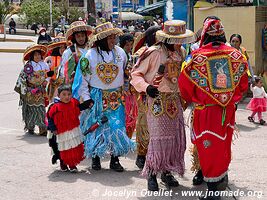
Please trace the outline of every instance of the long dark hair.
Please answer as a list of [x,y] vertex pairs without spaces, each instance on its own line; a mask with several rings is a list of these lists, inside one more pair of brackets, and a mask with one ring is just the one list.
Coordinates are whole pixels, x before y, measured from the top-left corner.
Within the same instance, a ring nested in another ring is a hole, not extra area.
[[234,37],[238,38],[240,42],[240,45],[242,43],[242,39],[241,35],[237,34],[232,34],[230,38],[230,43]]
[[169,44],[166,42],[162,43],[165,45],[167,49],[171,51],[175,51],[174,46],[174,44]]
[[95,43],[97,50],[98,54],[101,56],[103,61],[106,62],[104,59],[104,57],[100,51],[100,50],[105,51],[108,53],[110,51],[111,51],[108,46],[107,37],[101,40],[97,40]]
[[227,40],[226,39],[225,34],[216,36],[213,36],[206,34],[205,33],[204,40],[203,44],[205,45],[211,42],[214,44],[222,43],[226,43]]
[[148,48],[149,47],[156,43],[156,32],[162,28],[159,26],[152,26],[148,28],[145,32],[145,40],[147,44]]

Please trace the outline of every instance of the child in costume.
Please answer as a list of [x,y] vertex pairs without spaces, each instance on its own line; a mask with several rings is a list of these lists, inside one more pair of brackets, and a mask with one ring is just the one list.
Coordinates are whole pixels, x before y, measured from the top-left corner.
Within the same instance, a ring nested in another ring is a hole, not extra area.
[[124,75],[125,77],[124,81],[125,81],[124,87],[125,93],[125,98],[126,126],[126,131],[129,138],[132,138],[132,136],[136,126],[137,114],[138,113],[137,108],[137,104],[135,94],[135,90],[129,83],[131,78],[130,75],[130,71],[132,70],[133,66],[132,57],[131,52],[134,40],[133,36],[128,33],[123,34],[125,35],[120,36],[120,46],[125,52],[127,56],[127,63]]
[[[49,126],[48,127],[52,133],[47,137],[50,139],[49,143],[53,150],[56,157],[52,157],[52,163],[55,163],[57,159],[60,159],[61,170],[66,171],[68,170],[68,166],[71,172],[77,172],[77,166],[84,158],[84,146],[83,144],[84,138],[79,127],[80,123],[79,119],[80,111],[87,109],[93,104],[92,100],[85,101],[81,105],[77,99],[72,98],[71,85],[63,85],[58,88],[59,101],[51,105],[47,113]],[[56,143],[54,142],[56,138]]]
[[45,58],[45,62],[47,63],[50,68],[50,70],[54,72],[54,74],[51,78],[47,88],[47,93],[49,101],[50,102],[52,102],[54,97],[58,96],[57,95],[57,88],[63,83],[63,79],[61,77],[60,78],[58,73],[60,64],[62,59],[61,60],[62,55],[65,50],[67,46],[67,42],[65,38],[66,37],[56,37],[53,41],[53,43],[47,46],[48,50],[47,57]]
[[26,63],[19,76],[14,90],[20,94],[20,105],[22,105],[22,117],[25,124],[25,130],[30,134],[34,134],[35,125],[39,127],[39,135],[46,135],[47,131],[45,121],[45,103],[46,93],[45,89],[48,82],[50,78],[49,77],[53,76],[53,72],[49,71],[49,66],[42,60],[47,51],[46,46],[42,45],[33,45],[28,47],[24,53],[23,59]]
[[252,113],[248,118],[248,119],[250,122],[254,122],[254,117],[256,114],[258,115],[259,123],[264,126],[265,122],[262,118],[262,112],[266,112],[267,102],[266,97],[267,99],[267,95],[263,87],[263,85],[262,81],[260,77],[256,77],[258,78],[255,78],[255,85],[254,87],[251,83],[250,88],[253,94],[253,97],[247,106],[247,109],[249,109],[253,112]]

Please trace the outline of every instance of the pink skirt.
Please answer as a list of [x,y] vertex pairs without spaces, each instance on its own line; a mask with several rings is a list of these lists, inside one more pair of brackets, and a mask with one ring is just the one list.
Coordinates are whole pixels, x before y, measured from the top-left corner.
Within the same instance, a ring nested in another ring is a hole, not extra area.
[[248,109],[255,112],[266,112],[267,104],[267,99],[265,98],[252,98],[249,103],[248,102],[247,109]]
[[184,156],[186,148],[186,143],[185,128],[184,123],[183,112],[180,100],[177,99],[176,104],[178,107],[179,113],[172,119],[165,113],[160,116],[156,117],[153,115],[150,109],[152,102],[152,98],[149,98],[148,101],[147,124],[150,137],[146,159],[145,165],[141,175],[148,177],[149,173],[155,174],[164,172],[168,171],[177,173],[181,176],[183,176],[185,169],[185,165]]

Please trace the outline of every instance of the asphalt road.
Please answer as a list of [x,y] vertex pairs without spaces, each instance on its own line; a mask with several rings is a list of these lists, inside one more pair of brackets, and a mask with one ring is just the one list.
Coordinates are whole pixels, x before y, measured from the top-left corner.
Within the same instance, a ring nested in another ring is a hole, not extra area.
[[[102,161],[102,165],[103,169],[99,171],[93,171],[90,167],[90,160],[85,160],[78,166],[80,173],[74,174],[59,171],[59,165],[52,166],[50,159],[50,150],[45,137],[24,135],[23,126],[21,115],[21,110],[18,105],[18,96],[13,90],[18,74],[22,67],[22,54],[8,53],[0,53],[0,166],[0,200],[33,200],[49,199],[57,200],[113,199],[140,199],[144,200],[149,199],[156,199],[160,200],[165,199],[197,199],[197,197],[183,197],[181,192],[192,191],[206,191],[205,184],[197,187],[193,187],[191,182],[193,175],[190,171],[191,159],[189,151],[190,143],[189,131],[187,130],[186,172],[184,177],[182,178],[176,176],[180,183],[179,188],[167,188],[160,182],[161,193],[152,195],[146,192],[147,183],[145,179],[140,176],[140,172],[135,165],[135,153],[130,154],[126,157],[120,158],[122,164],[127,170],[122,173],[114,172],[109,169],[109,159],[107,158]],[[247,118],[250,113],[245,107],[245,103],[239,105],[237,113],[237,123],[240,130],[240,135],[234,142],[232,151],[233,157],[229,170],[230,188],[235,194],[254,195],[254,196],[237,197],[237,199],[254,200],[259,198],[267,199],[264,195],[267,191],[267,146],[267,125],[262,126],[248,122]],[[267,122],[267,116],[264,112],[264,118]],[[235,199],[230,196],[223,199]],[[189,114],[187,110],[185,117]]]

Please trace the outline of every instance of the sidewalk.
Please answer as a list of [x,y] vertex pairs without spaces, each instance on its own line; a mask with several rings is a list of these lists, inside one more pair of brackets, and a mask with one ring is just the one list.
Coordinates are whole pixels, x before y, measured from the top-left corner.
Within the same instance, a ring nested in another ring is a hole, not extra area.
[[33,44],[35,44],[38,38],[37,36],[30,36],[16,35],[12,35],[6,34],[6,41],[3,41],[4,35],[2,34],[0,34],[0,52],[13,53],[23,53],[27,47]]

